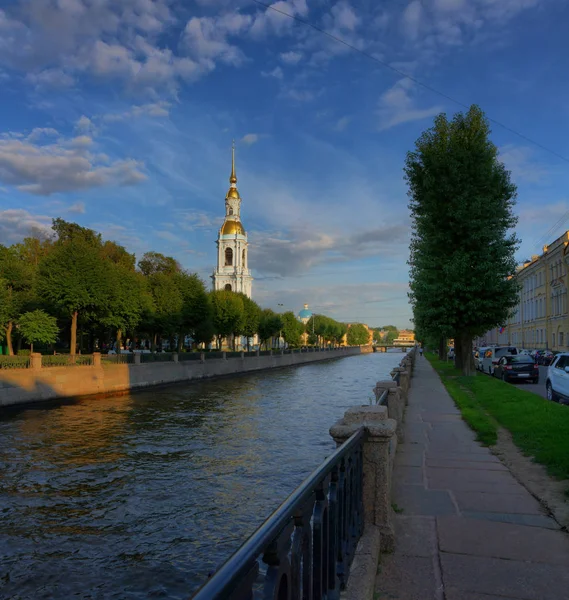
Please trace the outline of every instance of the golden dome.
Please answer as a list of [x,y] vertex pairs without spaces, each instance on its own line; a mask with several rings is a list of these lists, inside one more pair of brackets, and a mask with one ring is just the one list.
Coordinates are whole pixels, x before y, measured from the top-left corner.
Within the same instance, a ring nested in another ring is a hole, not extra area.
[[242,225],[239,221],[227,220],[223,225],[221,229],[221,235],[232,235],[236,234],[245,235],[245,231]]
[[237,188],[231,187],[228,192],[226,196],[227,198],[236,199],[240,199],[240,196],[238,191]]

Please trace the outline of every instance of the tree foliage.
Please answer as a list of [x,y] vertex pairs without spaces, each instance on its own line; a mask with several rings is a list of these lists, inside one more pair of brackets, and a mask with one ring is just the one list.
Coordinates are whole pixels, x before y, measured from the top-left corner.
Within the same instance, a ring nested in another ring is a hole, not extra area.
[[489,139],[490,129],[485,116],[478,107],[472,106],[467,113],[457,113],[451,122],[442,114],[436,117],[433,127],[423,133],[416,143],[415,150],[407,154],[405,174],[408,183],[413,226],[410,254],[410,297],[414,311],[414,321],[418,335],[442,338],[455,337],[458,361],[466,375],[473,370],[471,347],[473,337],[504,322],[517,301],[517,285],[512,276],[515,271],[514,255],[518,241],[510,229],[517,223],[513,213],[516,190],[509,173],[498,159],[498,149]]
[[359,323],[355,323],[350,325],[347,332],[347,341],[348,345],[354,346],[361,345],[365,345],[369,343],[369,331],[364,325]]
[[210,294],[213,313],[212,320],[217,339],[218,349],[221,349],[222,339],[239,332],[243,331],[244,314],[244,310],[242,298],[237,294],[233,292],[224,290],[215,290]]
[[51,344],[55,342],[59,331],[56,318],[49,315],[42,310],[36,310],[22,314],[19,318],[17,324],[19,332],[22,337],[31,347],[33,353],[33,344],[38,343]]
[[259,334],[260,341],[268,347],[269,340],[279,335],[282,329],[283,323],[281,316],[270,309],[263,309],[260,316],[258,335]]
[[281,315],[282,327],[282,335],[287,345],[294,348],[301,346],[301,339],[305,329],[304,325],[296,317],[292,311],[287,311]]

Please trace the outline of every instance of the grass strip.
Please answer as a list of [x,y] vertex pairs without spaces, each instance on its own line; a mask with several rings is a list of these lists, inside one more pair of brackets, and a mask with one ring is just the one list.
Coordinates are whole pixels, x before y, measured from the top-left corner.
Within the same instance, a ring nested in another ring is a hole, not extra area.
[[511,433],[513,441],[523,453],[546,467],[548,474],[561,479],[569,479],[569,407],[551,402],[533,393],[491,377],[481,374],[465,378],[452,364],[440,360],[436,355],[432,354],[427,357],[440,376],[443,383],[457,404],[463,415],[464,419],[476,432],[482,442],[492,444],[492,434],[492,423],[496,433],[496,422]]

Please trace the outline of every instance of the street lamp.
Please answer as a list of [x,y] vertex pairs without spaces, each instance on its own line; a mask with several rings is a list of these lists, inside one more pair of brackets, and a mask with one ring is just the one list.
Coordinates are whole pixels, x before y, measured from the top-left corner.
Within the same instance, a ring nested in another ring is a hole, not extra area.
[[[282,331],[282,327],[279,332],[279,349],[281,349]],[[283,308],[284,310],[284,304],[280,303],[278,303],[278,306]],[[282,324],[282,321],[281,322]]]

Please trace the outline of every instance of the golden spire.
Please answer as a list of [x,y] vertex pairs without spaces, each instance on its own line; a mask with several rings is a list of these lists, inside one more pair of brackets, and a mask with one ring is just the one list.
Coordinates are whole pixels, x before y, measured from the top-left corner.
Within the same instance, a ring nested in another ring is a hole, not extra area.
[[232,148],[232,168],[230,177],[229,181],[232,186],[237,183],[237,178],[235,172],[235,143],[233,139]]

